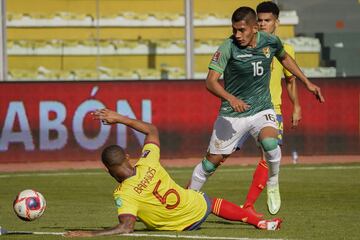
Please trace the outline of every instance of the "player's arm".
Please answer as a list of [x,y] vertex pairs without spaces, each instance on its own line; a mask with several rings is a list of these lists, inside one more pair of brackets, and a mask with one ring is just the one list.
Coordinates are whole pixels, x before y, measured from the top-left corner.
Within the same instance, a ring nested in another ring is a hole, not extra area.
[[325,101],[321,93],[321,91],[319,87],[311,82],[303,73],[296,63],[294,59],[285,52],[282,56],[282,57],[278,59],[284,67],[297,77],[306,87],[309,91],[313,93],[320,102],[324,102]]
[[227,92],[219,82],[219,79],[221,75],[221,73],[211,69],[210,68],[206,79],[206,87],[210,92],[216,96],[225,100],[228,101],[232,108],[237,112],[242,112],[247,110],[250,106],[240,99],[239,99],[233,95]]
[[292,76],[286,77],[285,78],[286,83],[286,87],[288,94],[289,98],[293,105],[292,124],[293,127],[296,127],[301,119],[301,108],[298,96],[297,86],[296,82],[296,78],[293,74]]
[[87,237],[104,236],[122,234],[126,233],[130,233],[134,231],[134,227],[136,220],[137,219],[133,216],[127,215],[119,215],[119,224],[111,228],[103,229],[105,230],[84,231],[70,231],[64,234],[65,237]]
[[98,109],[92,113],[95,120],[96,119],[101,120],[103,124],[107,125],[110,124],[123,124],[136,130],[146,135],[145,142],[151,142],[160,146],[159,136],[157,128],[155,125],[139,120],[129,118],[109,109]]

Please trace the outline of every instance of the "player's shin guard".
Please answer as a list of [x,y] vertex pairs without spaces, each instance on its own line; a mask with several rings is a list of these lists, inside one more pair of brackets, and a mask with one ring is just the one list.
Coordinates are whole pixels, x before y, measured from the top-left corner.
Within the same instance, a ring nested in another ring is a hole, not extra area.
[[281,151],[280,147],[278,145],[274,150],[268,151],[265,152],[265,157],[267,161],[269,169],[269,176],[267,184],[270,185],[274,185],[278,184],[278,178],[280,169]]
[[215,171],[217,167],[215,165],[205,158],[205,159],[196,166],[193,172],[192,177],[189,184],[188,184],[187,188],[190,189],[196,190],[200,190],[207,180],[209,176],[211,176]]
[[224,219],[234,221],[239,221],[248,223],[252,225],[257,226],[258,224],[262,219],[257,217],[254,215],[246,211],[242,208],[239,206],[235,204],[219,198],[214,198],[212,204],[212,213]]
[[268,179],[268,168],[267,164],[265,160],[261,160],[258,164],[256,169],[253,175],[253,179],[247,195],[246,197],[246,201],[244,205],[244,209],[245,208],[254,204],[263,190],[266,185],[266,183]]
[[278,180],[280,164],[281,154],[281,150],[279,146],[277,146],[277,148],[273,150],[269,151],[266,152],[265,155],[268,162],[269,168],[269,179],[267,183],[267,204],[269,212],[274,215],[278,213],[281,207],[281,200],[279,187]]

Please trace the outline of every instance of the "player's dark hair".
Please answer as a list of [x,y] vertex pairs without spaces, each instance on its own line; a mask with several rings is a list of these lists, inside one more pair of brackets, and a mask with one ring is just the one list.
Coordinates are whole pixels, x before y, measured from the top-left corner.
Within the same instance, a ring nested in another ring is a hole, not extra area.
[[240,21],[244,21],[247,23],[257,22],[256,21],[256,14],[254,10],[252,8],[248,7],[241,7],[237,9],[236,9],[233,14],[231,19],[232,23],[238,22]]
[[126,157],[125,151],[119,146],[117,145],[110,145],[103,150],[101,157],[103,164],[108,167],[122,164],[124,160]]
[[258,3],[256,10],[257,14],[262,13],[272,13],[277,18],[279,17],[279,13],[280,11],[278,7],[274,2],[270,1],[265,1],[259,4]]

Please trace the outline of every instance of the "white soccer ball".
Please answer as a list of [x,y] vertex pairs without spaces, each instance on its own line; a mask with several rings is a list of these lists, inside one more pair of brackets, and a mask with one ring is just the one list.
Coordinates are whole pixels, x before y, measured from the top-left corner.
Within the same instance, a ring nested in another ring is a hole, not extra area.
[[31,221],[41,217],[45,210],[46,206],[46,201],[42,194],[36,191],[29,189],[20,192],[15,199],[13,203],[13,208],[17,216],[21,219],[25,221]]

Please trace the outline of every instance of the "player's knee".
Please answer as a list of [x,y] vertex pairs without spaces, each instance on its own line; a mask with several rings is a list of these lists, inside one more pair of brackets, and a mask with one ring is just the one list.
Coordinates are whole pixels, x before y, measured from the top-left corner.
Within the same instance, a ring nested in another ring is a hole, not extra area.
[[276,148],[270,151],[266,151],[265,153],[265,157],[268,163],[273,163],[280,162],[281,158],[281,149],[278,145]]
[[277,148],[278,146],[278,140],[277,138],[269,137],[268,138],[264,138],[264,139],[260,141],[260,143],[265,152],[268,152],[273,150]]
[[205,171],[206,172],[210,174],[214,172],[215,172],[216,168],[217,170],[218,165],[215,164],[210,161],[206,158],[204,158],[202,162],[202,166]]

